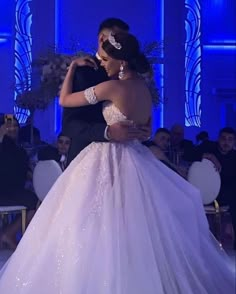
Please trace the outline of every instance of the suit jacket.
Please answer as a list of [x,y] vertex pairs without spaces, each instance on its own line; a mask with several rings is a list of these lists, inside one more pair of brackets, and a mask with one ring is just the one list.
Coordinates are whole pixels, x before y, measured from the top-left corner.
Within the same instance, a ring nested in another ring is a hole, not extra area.
[[25,150],[21,147],[17,145],[12,139],[5,135],[2,142],[0,145],[0,194],[7,191],[23,189],[27,178],[28,164],[29,162],[27,154]]
[[16,144],[12,139],[5,135],[1,144],[0,142],[0,206],[10,206],[21,205],[25,206],[29,209],[35,209],[37,204],[38,200],[37,196],[31,191],[25,189],[25,185],[27,180],[27,175],[29,160],[26,151],[21,147]]
[[192,141],[185,139],[183,139],[178,146],[170,146],[168,154],[168,158],[169,158],[171,162],[175,162],[176,154],[180,152],[182,152],[181,160],[187,161],[188,162],[192,162],[196,160],[196,158],[195,149]]
[[53,146],[49,145],[45,146],[41,147],[43,148],[39,148],[38,153],[38,160],[42,161],[45,160],[56,160],[54,161],[60,162],[61,156],[58,152],[57,148]]
[[[216,158],[217,158],[221,165],[221,170],[220,174],[221,180],[221,186],[219,194],[217,199],[221,205],[229,204],[233,204],[234,202],[234,207],[236,207],[236,155],[236,151],[234,150],[229,151],[227,154],[222,154],[219,149],[218,144],[217,142],[207,141],[206,141],[197,147],[197,151],[199,156],[200,161],[204,153],[209,153],[214,154]],[[236,210],[234,213],[235,213],[236,216]]]
[[[99,104],[80,107],[68,108],[64,108],[63,113],[63,133],[67,135],[72,139],[70,148],[68,156],[68,163],[76,157],[82,149],[83,149],[88,145],[93,142],[100,141],[100,142],[105,141],[104,134],[106,123],[103,117],[102,112],[102,103],[97,103]],[[109,79],[105,71],[100,65],[97,71],[90,67],[85,66],[83,67],[78,67],[75,72],[73,83],[73,92],[82,91],[90,87],[98,84]]]

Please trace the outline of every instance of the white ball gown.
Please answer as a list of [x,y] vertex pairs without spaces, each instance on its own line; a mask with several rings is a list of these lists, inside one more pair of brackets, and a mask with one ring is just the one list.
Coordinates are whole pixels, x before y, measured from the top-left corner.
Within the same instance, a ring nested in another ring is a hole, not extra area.
[[[122,143],[92,143],[79,154],[57,181],[38,210],[17,248],[1,272],[0,287],[0,294],[147,294],[235,294],[234,284],[235,280],[233,265],[210,233],[199,193],[194,187],[156,159],[148,149],[137,141]],[[111,103],[105,103],[104,116],[108,124],[125,120],[125,116]]]

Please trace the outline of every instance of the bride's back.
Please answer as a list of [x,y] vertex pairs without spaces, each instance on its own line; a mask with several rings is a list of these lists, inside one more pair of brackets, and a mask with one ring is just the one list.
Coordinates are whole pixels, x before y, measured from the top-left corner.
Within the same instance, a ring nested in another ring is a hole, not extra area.
[[139,124],[146,124],[151,116],[151,112],[152,104],[151,95],[143,79],[136,79],[134,80],[112,81],[113,85],[113,93],[111,93],[113,102],[119,109],[128,119],[133,121]]

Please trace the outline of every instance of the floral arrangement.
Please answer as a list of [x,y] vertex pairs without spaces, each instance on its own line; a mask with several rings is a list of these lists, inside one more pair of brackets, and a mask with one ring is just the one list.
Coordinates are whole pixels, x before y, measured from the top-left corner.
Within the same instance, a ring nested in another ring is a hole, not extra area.
[[52,100],[59,95],[60,90],[61,86],[66,74],[68,67],[73,59],[77,57],[86,55],[82,52],[79,52],[73,55],[69,55],[57,53],[53,49],[45,55],[36,60],[32,64],[31,70],[31,75],[35,74],[40,79],[37,87],[29,87],[27,79],[20,85],[16,85],[18,94],[16,98],[16,103],[18,107],[25,108],[29,109],[32,112],[37,109],[41,109],[42,110],[46,109]]
[[[51,48],[47,53],[32,63],[31,68],[28,72],[27,76],[22,85],[16,85],[16,87],[18,94],[16,98],[16,105],[21,108],[28,109],[33,113],[37,109],[44,110],[59,94],[63,80],[64,80],[68,67],[73,59],[77,57],[86,56],[85,52],[81,51],[71,55],[56,53],[55,48]],[[143,45],[143,51],[152,65],[159,63],[158,56],[160,55],[161,45],[157,42],[152,42]],[[144,77],[147,81],[149,87],[153,97],[154,104],[158,104],[159,100],[159,92],[154,83],[153,72]],[[38,86],[33,87],[29,86],[28,79],[34,77],[36,75],[35,81],[40,78]]]

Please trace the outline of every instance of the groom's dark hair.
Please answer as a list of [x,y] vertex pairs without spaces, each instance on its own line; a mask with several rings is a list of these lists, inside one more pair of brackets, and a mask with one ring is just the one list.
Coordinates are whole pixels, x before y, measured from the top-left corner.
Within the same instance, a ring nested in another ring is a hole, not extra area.
[[113,27],[117,27],[121,30],[129,32],[129,25],[125,22],[122,20],[118,18],[107,18],[100,23],[99,27],[98,34],[104,29],[112,29]]

